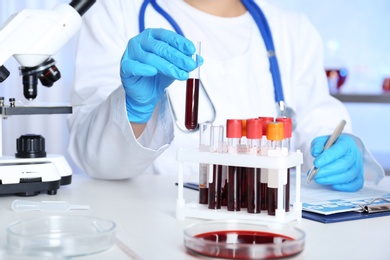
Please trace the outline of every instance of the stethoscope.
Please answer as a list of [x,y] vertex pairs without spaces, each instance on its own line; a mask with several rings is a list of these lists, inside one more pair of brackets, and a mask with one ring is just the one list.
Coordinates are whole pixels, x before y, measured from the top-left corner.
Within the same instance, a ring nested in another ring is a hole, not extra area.
[[[270,70],[272,77],[274,88],[275,100],[278,113],[278,117],[287,117],[292,118],[294,129],[296,125],[295,118],[295,112],[285,104],[283,91],[280,72],[273,41],[272,34],[265,16],[259,6],[252,0],[241,0],[244,5],[253,18],[260,32],[266,47],[270,66]],[[174,19],[157,4],[155,0],[144,0],[144,1],[140,9],[139,18],[139,31],[142,32],[145,28],[145,10],[149,3],[151,4],[156,11],[166,19],[177,33],[183,36],[184,35],[181,29]],[[181,125],[173,111],[173,113],[176,123],[181,130],[186,131],[186,128]],[[216,116],[216,111],[206,91],[205,92],[208,98],[214,111],[214,116],[211,122],[213,122]]]

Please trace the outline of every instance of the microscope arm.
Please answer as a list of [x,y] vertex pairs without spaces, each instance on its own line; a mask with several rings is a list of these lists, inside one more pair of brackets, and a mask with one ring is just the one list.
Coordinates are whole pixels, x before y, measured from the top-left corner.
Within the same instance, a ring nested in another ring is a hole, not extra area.
[[24,67],[33,67],[40,64],[53,55],[77,32],[81,25],[81,17],[76,10],[69,5],[61,4],[56,6],[53,10],[32,10],[26,9],[10,17],[0,31],[0,65],[4,64],[6,60],[12,56]]

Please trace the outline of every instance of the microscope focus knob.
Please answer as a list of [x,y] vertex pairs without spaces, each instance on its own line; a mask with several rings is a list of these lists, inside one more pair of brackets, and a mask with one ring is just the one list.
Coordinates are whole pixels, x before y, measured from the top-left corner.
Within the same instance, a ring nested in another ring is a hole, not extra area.
[[44,137],[40,135],[30,134],[20,136],[16,141],[17,151],[18,152],[14,155],[18,158],[39,158],[46,157],[45,145],[45,141]]

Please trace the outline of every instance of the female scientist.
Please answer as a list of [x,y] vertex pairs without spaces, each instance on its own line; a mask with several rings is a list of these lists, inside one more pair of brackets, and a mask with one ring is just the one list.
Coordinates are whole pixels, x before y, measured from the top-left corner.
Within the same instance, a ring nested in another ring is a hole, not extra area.
[[[376,163],[357,137],[353,136],[349,116],[342,103],[330,96],[324,71],[321,39],[316,31],[304,16],[278,8],[263,0],[109,0],[101,0],[96,3],[86,15],[80,35],[77,53],[75,83],[72,99],[75,109],[69,120],[70,130],[69,152],[76,163],[91,177],[106,179],[126,179],[143,173],[164,174],[177,174],[178,166],[175,159],[177,148],[196,148],[199,140],[198,131],[183,131],[185,104],[185,81],[197,65],[191,57],[195,50],[192,40],[202,42],[201,90],[199,105],[199,122],[211,121],[215,124],[225,124],[227,118],[251,118],[261,116],[279,116],[286,112],[293,116],[296,125],[293,135],[293,147],[302,151],[304,155],[304,172],[313,164],[320,169],[314,180],[318,183],[343,191],[355,191],[363,187],[364,179],[378,182],[383,175],[383,169]],[[342,118],[348,122],[344,131],[332,147],[323,152],[324,144]],[[184,169],[195,174],[195,169]]]

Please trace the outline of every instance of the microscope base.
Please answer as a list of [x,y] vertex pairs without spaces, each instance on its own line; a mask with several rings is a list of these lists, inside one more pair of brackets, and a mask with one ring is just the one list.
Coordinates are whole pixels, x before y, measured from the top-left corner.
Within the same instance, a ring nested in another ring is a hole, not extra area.
[[67,185],[71,183],[72,171],[70,167],[63,156],[57,155],[49,155],[48,157],[40,158],[30,158],[0,157],[0,195],[5,194],[12,194],[20,196],[32,196],[37,195],[41,192],[46,192],[50,195],[55,195],[62,184],[63,185]]

